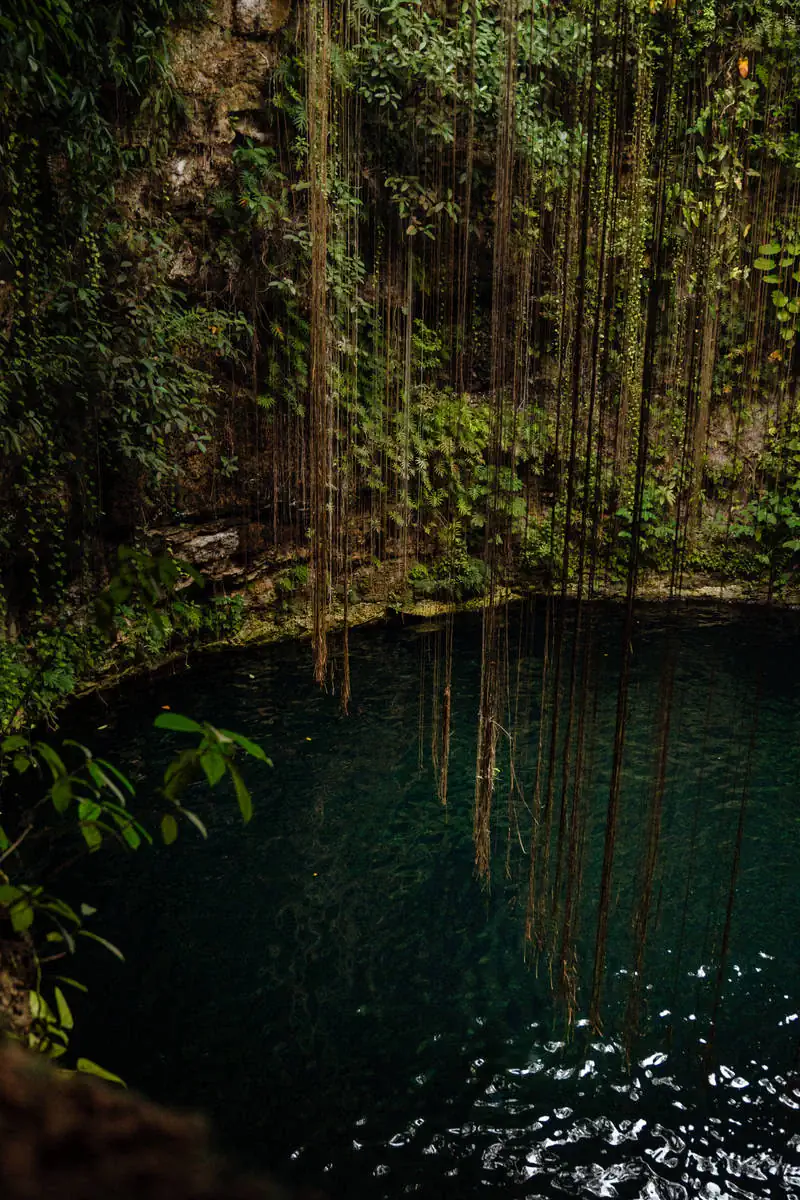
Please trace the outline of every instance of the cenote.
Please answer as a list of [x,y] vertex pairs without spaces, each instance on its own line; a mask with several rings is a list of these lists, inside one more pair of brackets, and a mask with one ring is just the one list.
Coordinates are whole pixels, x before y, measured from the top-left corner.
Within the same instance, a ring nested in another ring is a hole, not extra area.
[[[452,722],[447,803],[441,804],[434,770],[446,631],[436,623],[369,628],[350,633],[353,702],[344,716],[335,690],[319,690],[310,676],[307,645],[296,643],[205,657],[172,678],[126,686],[104,707],[96,698],[76,710],[71,723],[110,747],[144,794],[175,750],[176,739],[152,728],[160,706],[235,728],[260,741],[275,762],[273,770],[247,763],[256,816],[243,828],[234,805],[199,790],[196,805],[212,826],[207,843],[183,830],[178,844],[138,855],[100,855],[81,872],[80,895],[99,909],[95,928],[120,944],[127,960],[110,971],[102,954],[83,954],[89,994],[76,1026],[78,1049],[160,1102],[206,1110],[225,1149],[244,1162],[339,1197],[488,1196],[752,1197],[800,1194],[797,933],[800,905],[797,883],[800,653],[796,615],[728,608],[640,606],[635,627],[599,1021],[589,1020],[616,723],[622,614],[613,604],[584,606],[569,716],[575,607],[566,611],[547,874],[531,880],[531,829],[538,760],[542,802],[546,797],[553,692],[541,686],[550,609],[544,601],[509,611],[503,633],[510,708],[498,740],[489,880],[476,878],[473,810],[481,638],[480,615],[461,615],[452,626]],[[564,740],[581,738],[580,757],[572,752],[564,788]]]

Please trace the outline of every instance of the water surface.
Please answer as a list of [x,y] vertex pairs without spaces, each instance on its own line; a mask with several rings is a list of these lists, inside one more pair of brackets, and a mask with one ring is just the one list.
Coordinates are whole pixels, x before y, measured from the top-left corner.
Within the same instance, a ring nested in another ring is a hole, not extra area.
[[[160,1102],[202,1108],[211,1115],[223,1145],[240,1159],[322,1187],[333,1197],[610,1196],[655,1198],[800,1196],[798,890],[800,734],[798,624],[793,616],[724,609],[642,609],[635,633],[600,1033],[587,1022],[618,694],[622,615],[611,605],[585,610],[571,733],[584,713],[577,861],[567,863],[572,769],[560,869],[556,847],[575,610],[569,609],[564,643],[550,882],[559,869],[560,899],[541,909],[540,955],[525,947],[531,815],[541,725],[546,759],[554,701],[541,699],[545,609],[508,616],[510,704],[499,743],[491,885],[480,886],[473,867],[472,808],[480,666],[480,618],[461,617],[455,627],[448,804],[437,799],[430,743],[443,680],[442,635],[424,627],[365,629],[351,634],[353,703],[343,717],[336,692],[314,688],[307,646],[294,644],[205,658],[181,675],[120,690],[106,711],[96,699],[74,716],[83,737],[127,769],[145,796],[180,739],[151,728],[160,706],[239,730],[263,743],[275,769],[245,763],[257,815],[244,829],[232,798],[192,797],[213,831],[207,844],[185,829],[177,845],[131,856],[97,856],[80,879],[81,898],[99,906],[96,928],[122,945],[125,966],[82,952],[91,999],[81,1017],[78,1048]],[[567,957],[574,990],[558,998],[562,948],[558,929],[569,882],[574,912]],[[508,802],[511,739],[518,787]],[[646,936],[641,936],[642,896],[647,892]]]

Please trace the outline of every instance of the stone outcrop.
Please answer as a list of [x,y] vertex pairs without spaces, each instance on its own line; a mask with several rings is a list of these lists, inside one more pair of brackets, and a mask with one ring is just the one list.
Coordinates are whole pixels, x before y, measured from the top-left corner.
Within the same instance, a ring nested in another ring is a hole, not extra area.
[[279,31],[287,22],[290,9],[289,0],[233,0],[233,26],[236,33],[255,35],[270,35]]

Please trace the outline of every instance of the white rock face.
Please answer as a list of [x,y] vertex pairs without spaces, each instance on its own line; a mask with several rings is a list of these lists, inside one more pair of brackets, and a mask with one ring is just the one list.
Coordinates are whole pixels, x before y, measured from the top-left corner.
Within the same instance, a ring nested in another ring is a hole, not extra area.
[[239,549],[239,533],[237,529],[228,529],[214,533],[196,536],[187,541],[182,549],[185,557],[198,566],[204,566],[227,558]]
[[280,29],[287,19],[289,6],[288,0],[234,0],[234,29],[240,33],[272,33]]

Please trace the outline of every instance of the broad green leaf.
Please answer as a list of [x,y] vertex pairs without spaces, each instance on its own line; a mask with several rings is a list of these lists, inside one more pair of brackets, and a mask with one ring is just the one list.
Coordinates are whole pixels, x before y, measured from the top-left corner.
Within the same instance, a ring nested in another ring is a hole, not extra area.
[[251,795],[234,763],[228,761],[228,769],[233,780],[237,799],[244,822],[248,823],[252,817],[253,812]]
[[779,267],[783,270],[792,266],[794,261],[794,255],[782,257],[779,263]]
[[82,799],[78,806],[78,815],[81,832],[90,850],[96,850],[102,843],[102,836],[100,832],[98,819],[102,814],[101,806],[92,800]]
[[26,754],[20,753],[16,753],[12,760],[12,764],[15,770],[20,774],[24,773],[30,767],[33,760]]
[[191,719],[175,713],[165,712],[158,715],[155,719],[154,723],[155,727],[174,731],[204,733],[203,727],[195,721]]
[[90,930],[80,929],[79,935],[89,938],[100,944],[121,961],[125,961],[124,956],[120,950],[111,942]]
[[245,750],[250,755],[272,766],[272,763],[260,745],[255,743],[243,735],[229,730],[220,731]]
[[58,1014],[61,1026],[65,1029],[72,1029],[74,1024],[72,1013],[66,1000],[60,988],[56,986],[54,990],[55,997]]
[[200,753],[200,762],[210,786],[212,787],[216,785],[225,773],[226,760],[223,754],[215,750],[210,749]]
[[29,929],[33,922],[34,918],[34,910],[29,902],[25,901],[21,903],[15,903],[9,911],[12,927],[16,933],[22,933]]
[[55,809],[59,814],[63,814],[68,808],[73,795],[72,786],[72,779],[68,776],[62,776],[55,781],[51,789],[51,796]]
[[762,257],[760,257],[755,259],[753,266],[757,269],[763,271],[771,271],[775,266],[774,260]]
[[27,739],[23,735],[15,734],[4,738],[0,744],[0,753],[9,753],[26,748],[29,744]]
[[772,295],[772,302],[775,307],[782,308],[786,306],[788,302],[788,297],[783,292],[776,288]]
[[127,844],[133,849],[138,849],[141,844],[141,838],[137,830],[132,824],[129,823],[121,826],[122,835]]
[[777,255],[780,251],[780,243],[773,241],[772,242],[760,245],[758,251],[760,255]]
[[102,836],[96,824],[81,824],[81,832],[88,848],[92,851],[99,849],[102,844]]
[[62,760],[55,750],[46,743],[42,742],[37,742],[35,748],[40,757],[45,761],[50,768],[54,780],[67,774],[67,770]]
[[28,992],[29,1006],[31,1015],[34,1020],[46,1020],[54,1023],[54,1016],[43,995],[37,990],[33,989]]
[[95,1076],[109,1082],[115,1083],[123,1087],[127,1087],[124,1081],[118,1076],[110,1072],[87,1058],[79,1058],[76,1065],[79,1072]]
[[103,810],[99,804],[94,799],[82,799],[79,804],[78,809],[78,815],[80,820],[93,822],[102,816]]
[[763,276],[762,282],[772,284],[777,284],[781,283],[781,276],[777,274],[772,274]]
[[173,815],[169,814],[165,814],[162,819],[161,824],[161,829],[163,840],[166,845],[170,845],[176,840],[178,833],[178,828],[177,823]]

